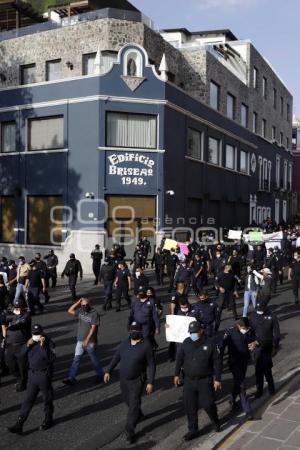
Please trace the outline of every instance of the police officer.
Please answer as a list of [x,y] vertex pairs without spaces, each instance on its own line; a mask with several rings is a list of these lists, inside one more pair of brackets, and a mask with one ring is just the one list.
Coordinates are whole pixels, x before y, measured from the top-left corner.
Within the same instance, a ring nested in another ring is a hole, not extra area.
[[215,254],[215,256],[212,260],[211,270],[214,276],[215,282],[215,288],[217,292],[219,294],[218,283],[219,278],[222,274],[226,263],[226,256],[225,258],[223,254],[222,256],[221,250],[217,250]]
[[272,276],[272,293],[276,293],[277,287],[277,283],[279,275],[278,261],[277,257],[274,252],[273,248],[269,248],[267,254],[267,255],[264,261],[264,268],[268,268],[271,272]]
[[44,273],[38,270],[36,260],[32,260],[30,263],[31,270],[28,273],[28,277],[25,283],[25,287],[28,293],[28,303],[31,315],[35,315],[35,308],[37,307],[40,313],[44,310],[43,306],[40,301],[40,291],[44,292],[46,289],[46,282]]
[[132,272],[135,273],[137,267],[143,267],[143,253],[139,245],[137,245],[134,252],[133,257],[133,258],[130,264],[133,265]]
[[41,259],[41,255],[40,253],[36,253],[35,256],[35,258],[37,269],[41,274],[41,277],[44,278],[45,282],[45,287],[42,291],[43,294],[45,299],[45,303],[46,305],[49,301],[50,297],[47,289],[48,285],[48,271],[46,263]]
[[135,322],[140,325],[141,325],[144,339],[150,339],[155,348],[154,333],[159,335],[160,329],[160,323],[157,310],[154,299],[148,298],[147,293],[147,287],[141,287],[138,292],[138,296],[133,299],[129,316],[128,321],[128,325],[130,328],[131,323]]
[[259,282],[257,300],[263,300],[269,303],[271,299],[272,293],[272,289],[273,283],[271,270],[268,268],[263,268],[260,273],[254,270],[253,273],[259,280]]
[[190,323],[189,328],[190,337],[186,339],[179,348],[176,356],[176,360],[174,382],[174,386],[180,386],[182,382],[180,376],[182,368],[184,372],[184,392],[183,396],[188,422],[188,433],[183,437],[187,442],[197,437],[199,433],[198,424],[198,409],[203,408],[206,412],[214,425],[215,431],[220,431],[220,425],[214,398],[213,388],[216,391],[221,389],[221,379],[222,363],[219,348],[209,339],[205,337],[203,328],[199,322],[195,321]]
[[64,278],[65,274],[68,277],[69,281],[69,286],[71,293],[72,297],[72,301],[75,302],[76,300],[76,286],[78,275],[79,274],[80,275],[80,279],[82,279],[83,275],[82,267],[80,261],[75,258],[75,254],[71,252],[69,261],[67,262],[65,267],[62,273],[61,277]]
[[224,308],[227,307],[227,309],[232,309],[233,313],[234,319],[237,320],[237,316],[236,303],[235,298],[238,298],[237,288],[237,281],[231,270],[231,266],[229,264],[225,264],[224,270],[222,274],[218,276],[218,282],[220,294],[220,316]]
[[237,410],[236,399],[238,395],[240,398],[242,407],[248,420],[252,420],[252,411],[250,401],[246,393],[245,382],[246,374],[251,355],[249,347],[250,344],[255,341],[255,337],[250,328],[249,320],[245,317],[237,322],[235,326],[225,330],[220,347],[222,357],[227,346],[228,350],[228,365],[233,377],[233,385],[230,402],[233,410]]
[[203,290],[203,291],[199,292],[198,299],[200,300],[195,304],[193,305],[192,310],[194,316],[203,326],[205,335],[210,338],[214,333],[218,331],[220,324],[220,310],[218,305],[215,300],[209,298],[208,292]]
[[176,271],[177,265],[179,263],[179,259],[176,253],[174,248],[169,251],[171,252],[166,253],[166,263],[167,275],[169,278],[169,287],[168,291],[170,294],[174,287],[174,279]]
[[145,287],[145,288],[148,287],[149,283],[149,280],[147,276],[145,275],[143,270],[142,267],[137,267],[135,272],[133,275],[134,288],[133,289],[135,295],[137,295],[139,291],[139,289]]
[[294,253],[294,258],[291,262],[289,266],[288,275],[288,281],[292,281],[292,285],[295,304],[299,304],[299,299],[300,279],[300,250],[296,250]]
[[31,333],[31,316],[27,311],[26,302],[20,298],[14,301],[13,315],[3,316],[2,323],[3,334],[6,344],[5,359],[11,374],[17,378],[17,382],[15,386],[17,392],[24,391],[26,387],[27,379],[27,349],[26,345]]
[[95,278],[94,285],[97,285],[99,281],[99,277],[100,273],[102,258],[103,258],[103,254],[101,250],[100,251],[100,247],[97,243],[95,246],[95,248],[91,253],[91,257],[93,261],[92,267]]
[[142,268],[148,267],[147,259],[149,254],[151,251],[151,246],[150,241],[149,241],[147,236],[145,236],[140,240],[139,245],[143,255],[142,264]]
[[[120,363],[120,386],[124,400],[128,407],[128,411],[126,425],[125,429],[127,441],[133,444],[135,437],[135,428],[138,422],[143,416],[141,409],[141,397],[146,383],[146,391],[149,396],[154,390],[154,382],[156,367],[153,350],[150,342],[143,339],[143,333],[141,325],[135,323],[131,323],[129,331],[130,337],[122,342],[115,353],[111,362],[104,376],[104,382],[107,383],[110,381],[112,370]],[[145,375],[148,367],[148,379]]]
[[52,385],[53,363],[55,359],[55,347],[53,341],[44,334],[42,326],[37,324],[32,327],[32,337],[27,341],[28,357],[28,365],[29,367],[27,388],[24,400],[23,400],[16,424],[8,428],[8,431],[15,434],[23,434],[23,426],[28,417],[37,397],[40,391],[43,397],[45,417],[40,427],[40,430],[48,430],[53,424],[53,390]]
[[120,261],[118,264],[118,268],[116,272],[116,277],[114,283],[114,285],[116,289],[116,303],[117,305],[116,312],[119,312],[121,309],[121,299],[123,295],[124,297],[127,302],[128,306],[130,306],[131,302],[129,294],[129,290],[131,289],[131,282],[130,273],[124,261]]
[[100,277],[99,278],[101,283],[103,281],[104,286],[105,298],[105,302],[103,306],[103,311],[108,310],[112,308],[112,298],[113,284],[115,277],[116,273],[116,269],[114,264],[112,260],[109,258],[105,258],[104,264],[101,267],[100,273]]
[[274,253],[277,260],[278,275],[278,279],[280,283],[280,285],[283,285],[284,273],[285,259],[284,254],[278,246],[274,246]]
[[49,281],[51,278],[51,283],[52,283],[51,287],[55,289],[57,282],[57,271],[58,259],[56,255],[54,254],[54,250],[51,249],[48,254],[44,258],[46,262],[47,267],[48,283],[49,285]]
[[155,268],[155,273],[158,286],[159,285],[163,285],[164,270],[165,264],[165,256],[162,251],[160,247],[158,247],[155,252],[153,257],[151,266]]
[[15,297],[17,284],[17,267],[14,260],[11,260],[10,259],[8,269],[9,267],[8,278],[8,282],[9,298],[10,304],[13,304],[13,301]]
[[175,286],[178,283],[183,283],[185,286],[185,292],[187,295],[190,287],[192,275],[192,271],[190,267],[188,266],[186,261],[182,261],[177,268],[174,279]]
[[251,345],[250,349],[255,352],[255,370],[257,391],[255,395],[257,399],[263,395],[263,392],[264,376],[268,384],[268,388],[270,395],[274,395],[275,389],[272,371],[272,357],[278,349],[280,340],[280,332],[279,323],[276,315],[269,310],[267,304],[266,300],[259,300],[256,307],[256,311],[249,316],[249,320],[250,326],[254,333],[256,341]]

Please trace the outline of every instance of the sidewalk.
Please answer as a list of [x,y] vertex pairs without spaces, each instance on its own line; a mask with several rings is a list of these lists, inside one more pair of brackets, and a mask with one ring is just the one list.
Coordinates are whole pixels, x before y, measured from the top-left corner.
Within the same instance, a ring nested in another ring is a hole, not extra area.
[[260,449],[265,450],[291,450],[300,449],[300,377],[298,374],[295,379],[283,389],[272,401],[268,406],[258,411],[255,415],[255,420],[252,422],[247,422],[218,447],[219,450],[256,450]]

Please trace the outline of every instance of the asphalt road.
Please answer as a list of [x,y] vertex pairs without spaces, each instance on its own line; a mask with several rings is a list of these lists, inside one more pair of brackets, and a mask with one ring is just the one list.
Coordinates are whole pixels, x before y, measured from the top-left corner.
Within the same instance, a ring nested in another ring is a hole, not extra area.
[[[122,401],[118,380],[118,370],[114,372],[111,383],[107,385],[95,384],[95,375],[88,356],[84,356],[76,386],[71,388],[63,386],[61,380],[67,376],[68,368],[72,360],[76,338],[76,321],[66,313],[70,300],[69,293],[66,287],[59,287],[56,291],[52,291],[50,303],[46,306],[44,315],[34,317],[34,323],[41,323],[46,331],[56,344],[57,356],[54,379],[55,399],[55,426],[47,431],[37,431],[43,419],[42,403],[40,397],[24,427],[24,435],[20,437],[7,433],[6,428],[16,420],[23,394],[14,392],[14,380],[9,376],[3,378],[0,390],[0,448],[19,450],[35,449],[33,450],[110,449],[117,450],[126,448],[146,450],[151,448],[169,450],[192,448],[182,441],[182,436],[186,431],[186,422],[182,405],[182,388],[173,388],[172,381],[174,364],[168,362],[167,344],[164,337],[164,326],[161,334],[158,338],[159,346],[157,353],[157,371],[155,393],[143,400],[143,410],[147,418],[137,426],[137,443],[127,447],[123,434],[126,409]],[[299,321],[300,309],[294,306],[290,286],[286,284],[278,289],[278,294],[272,301],[272,306],[278,313],[280,319],[282,335],[282,348],[275,360],[275,372],[278,377],[293,368],[300,355],[298,348],[300,333]],[[101,288],[93,286],[91,281],[84,281],[78,284],[78,294],[88,295],[101,315],[101,324],[99,336],[100,352],[103,365],[107,366],[118,343],[127,336],[127,326],[128,309],[124,307],[119,314],[112,310],[106,313],[102,311],[103,296]],[[223,381],[223,392],[217,395],[217,401],[224,428],[229,417],[228,396],[231,384],[231,377],[225,365]],[[214,435],[205,414],[201,412],[199,416],[200,425],[203,430],[203,436],[198,440],[199,444]],[[234,323],[230,313],[225,312],[221,327],[222,330]],[[254,386],[253,367],[249,367],[248,386],[253,392]],[[169,297],[164,289],[157,291],[162,297],[166,313]],[[241,306],[237,309],[241,315]]]

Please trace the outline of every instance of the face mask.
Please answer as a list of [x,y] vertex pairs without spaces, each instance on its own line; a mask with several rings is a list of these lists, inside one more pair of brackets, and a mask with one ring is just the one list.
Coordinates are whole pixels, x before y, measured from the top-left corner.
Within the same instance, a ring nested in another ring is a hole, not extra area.
[[13,312],[15,315],[20,315],[21,313],[21,311],[16,309],[14,309]]
[[86,304],[85,305],[81,305],[81,307],[82,311],[87,313],[88,312],[89,312],[91,308],[90,305]]
[[193,341],[195,342],[199,340],[200,338],[198,334],[199,333],[191,333],[190,336],[192,340]]
[[140,272],[136,272],[136,278],[139,278],[141,274]]
[[130,333],[130,337],[131,339],[136,341],[142,339],[143,335],[142,332],[137,331],[133,331],[131,332]]
[[264,311],[257,311],[257,314],[262,315],[264,314]]
[[248,330],[244,329],[240,329],[241,334],[242,334],[244,335],[248,333]]
[[19,264],[22,265],[24,264],[24,261],[23,260],[19,260]]
[[140,301],[143,303],[147,301],[148,299],[148,297],[144,298],[140,298]]
[[32,335],[32,339],[34,342],[38,342],[41,338],[43,336],[39,335]]
[[189,310],[189,308],[181,308],[181,311],[184,312],[188,312]]

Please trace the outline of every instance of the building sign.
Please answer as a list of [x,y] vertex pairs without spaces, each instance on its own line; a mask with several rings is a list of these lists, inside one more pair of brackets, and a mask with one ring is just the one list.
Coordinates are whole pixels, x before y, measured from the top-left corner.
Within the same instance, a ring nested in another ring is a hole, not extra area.
[[152,188],[156,188],[157,155],[155,153],[125,152],[116,152],[106,151],[106,180],[107,188],[120,188],[120,189],[128,187],[135,188],[133,187],[139,188],[143,187],[147,189]]

